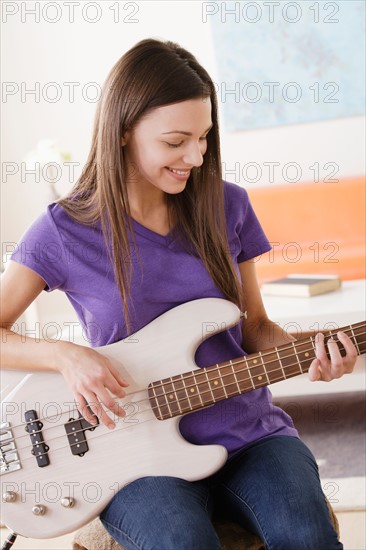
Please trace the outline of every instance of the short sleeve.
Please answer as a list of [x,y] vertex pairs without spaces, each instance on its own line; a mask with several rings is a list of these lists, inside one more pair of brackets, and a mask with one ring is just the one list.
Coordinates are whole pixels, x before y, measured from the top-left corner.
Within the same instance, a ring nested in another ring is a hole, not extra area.
[[251,204],[247,191],[243,188],[231,183],[225,182],[225,201],[227,221],[228,235],[230,248],[235,255],[238,263],[250,260],[266,252],[270,251],[272,247],[265,234]]
[[68,271],[64,246],[58,230],[52,215],[52,205],[50,205],[45,212],[38,217],[24,233],[11,256],[10,259],[23,265],[31,269],[43,278],[46,283],[45,291],[51,291],[57,289],[63,290],[65,284],[67,279]]

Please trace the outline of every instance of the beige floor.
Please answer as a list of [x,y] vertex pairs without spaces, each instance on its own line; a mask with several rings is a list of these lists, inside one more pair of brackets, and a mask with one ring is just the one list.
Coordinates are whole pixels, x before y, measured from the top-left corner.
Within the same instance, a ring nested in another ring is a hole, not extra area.
[[[366,550],[366,511],[355,511],[353,512],[337,512],[337,516],[340,524],[341,534],[341,539],[344,545],[344,550]],[[16,550],[71,550],[72,533],[55,539],[40,540],[30,539],[26,539],[18,537],[13,547]],[[3,543],[7,533],[5,529],[1,529],[1,543]]]

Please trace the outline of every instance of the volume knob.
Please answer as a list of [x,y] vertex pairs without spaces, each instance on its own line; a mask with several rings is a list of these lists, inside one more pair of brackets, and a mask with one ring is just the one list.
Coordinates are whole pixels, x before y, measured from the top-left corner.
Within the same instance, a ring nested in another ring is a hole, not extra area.
[[2,498],[3,502],[6,503],[10,503],[15,501],[17,497],[16,493],[12,491],[7,491],[3,493]]
[[32,507],[32,513],[37,516],[39,516],[44,515],[46,511],[46,507],[42,505],[38,504],[37,504]]
[[74,506],[75,500],[74,502],[74,498],[70,497],[63,497],[61,501],[61,505],[66,508],[70,508]]

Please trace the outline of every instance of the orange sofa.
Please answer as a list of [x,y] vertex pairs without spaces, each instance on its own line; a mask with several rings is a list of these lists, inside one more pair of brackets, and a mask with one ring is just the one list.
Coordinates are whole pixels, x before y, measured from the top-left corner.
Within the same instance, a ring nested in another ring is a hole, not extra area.
[[365,181],[364,177],[341,179],[337,182],[302,183],[278,185],[247,189],[255,211],[273,247],[272,251],[255,259],[259,283],[293,273],[338,274],[343,280],[366,278],[365,245],[366,223],[365,212],[366,202]]

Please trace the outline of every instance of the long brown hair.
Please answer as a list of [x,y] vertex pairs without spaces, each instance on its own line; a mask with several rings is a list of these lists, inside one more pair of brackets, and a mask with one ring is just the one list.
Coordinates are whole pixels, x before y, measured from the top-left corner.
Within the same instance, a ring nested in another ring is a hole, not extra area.
[[122,260],[129,257],[128,229],[133,233],[127,194],[127,167],[121,145],[123,134],[134,127],[141,118],[154,108],[191,99],[211,100],[213,126],[207,136],[207,148],[202,166],[193,169],[183,192],[175,195],[166,194],[168,211],[174,213],[179,229],[198,254],[216,285],[228,299],[240,306],[240,285],[229,253],[226,230],[219,136],[217,98],[213,82],[209,75],[192,54],[174,42],[146,39],[139,42],[122,56],[112,68],[104,84],[100,101],[96,110],[91,148],[85,168],[71,192],[58,202],[74,219],[87,224],[101,222],[104,236],[113,265],[124,308],[128,332],[130,328],[128,306],[131,277],[131,263]]

